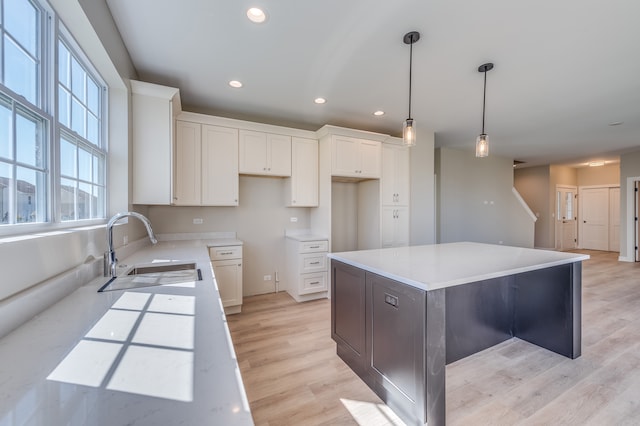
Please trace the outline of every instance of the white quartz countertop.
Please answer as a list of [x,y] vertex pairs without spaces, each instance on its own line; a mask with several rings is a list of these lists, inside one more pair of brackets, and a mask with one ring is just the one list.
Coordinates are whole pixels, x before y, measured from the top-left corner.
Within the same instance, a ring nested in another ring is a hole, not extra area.
[[319,234],[307,233],[303,233],[305,234],[290,234],[286,235],[287,238],[298,241],[302,242],[315,241],[321,241],[328,240],[327,237],[323,236]]
[[243,241],[233,238],[220,238],[218,239],[214,239],[206,240],[206,246],[209,247],[215,247],[234,246],[238,246],[243,245]]
[[107,279],[100,277],[85,285],[0,340],[0,425],[215,425],[253,425],[252,419],[229,332],[210,264],[206,240],[164,241],[139,251],[120,262],[129,265],[164,260],[187,260],[196,262],[202,273],[202,281],[97,293]]
[[327,255],[331,258],[382,276],[428,291],[525,272],[589,259],[589,255],[477,243],[461,242],[457,243],[440,244],[333,253]]

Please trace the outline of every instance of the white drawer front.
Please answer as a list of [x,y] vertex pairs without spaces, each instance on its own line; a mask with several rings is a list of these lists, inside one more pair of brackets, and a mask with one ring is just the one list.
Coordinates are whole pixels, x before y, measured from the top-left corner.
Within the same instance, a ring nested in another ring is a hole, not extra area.
[[242,246],[223,246],[219,247],[209,247],[210,259],[213,260],[238,259],[242,259]]
[[322,272],[318,273],[304,274],[300,275],[299,290],[299,294],[306,294],[324,291],[327,291],[328,288],[327,283],[327,272]]
[[324,240],[314,241],[301,242],[299,248],[299,252],[301,253],[324,252],[328,251],[328,241]]
[[300,255],[300,273],[321,272],[327,270],[327,258],[326,253],[320,253],[316,254],[306,254]]

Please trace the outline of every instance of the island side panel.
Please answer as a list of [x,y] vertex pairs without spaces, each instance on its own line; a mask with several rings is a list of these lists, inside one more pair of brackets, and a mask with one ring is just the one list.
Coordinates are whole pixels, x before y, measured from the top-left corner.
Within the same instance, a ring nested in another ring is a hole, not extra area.
[[352,370],[367,382],[367,374],[368,362],[366,354],[365,335],[365,302],[366,298],[365,271],[332,259],[331,264],[331,307],[331,337],[337,344],[337,353],[349,366]]
[[581,356],[581,261],[569,264],[522,273],[516,276],[514,284],[515,288],[514,335],[522,339],[570,358],[574,359]]
[[446,337],[446,295],[445,288],[427,292],[426,303],[426,326],[425,353],[426,367],[425,373],[426,389],[426,413],[429,426],[444,426],[446,418],[446,404],[445,400],[446,394],[445,384],[446,374],[445,366],[446,362],[446,348],[447,344]]
[[448,364],[493,346],[512,337],[513,313],[513,298],[510,289],[514,279],[513,275],[446,288],[446,363]]

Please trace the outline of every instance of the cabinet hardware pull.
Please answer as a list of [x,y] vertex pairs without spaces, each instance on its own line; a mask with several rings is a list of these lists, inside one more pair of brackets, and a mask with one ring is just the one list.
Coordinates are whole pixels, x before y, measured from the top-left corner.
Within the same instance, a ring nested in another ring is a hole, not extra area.
[[318,261],[314,262],[310,262],[311,265],[316,265],[321,263]]
[[318,245],[314,246],[310,246],[309,248],[313,249],[320,248],[320,246]]
[[316,282],[311,282],[308,284],[312,285],[316,285],[321,283],[318,281],[314,281]]
[[221,252],[220,255],[229,255],[233,254],[233,252]]

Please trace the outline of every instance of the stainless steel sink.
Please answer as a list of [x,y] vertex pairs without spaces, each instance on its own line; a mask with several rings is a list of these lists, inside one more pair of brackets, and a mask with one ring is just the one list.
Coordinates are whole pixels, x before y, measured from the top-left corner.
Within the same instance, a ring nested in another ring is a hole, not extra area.
[[133,266],[120,276],[111,279],[97,291],[101,292],[117,290],[131,289],[170,284],[188,283],[202,280],[201,271],[197,267],[196,262],[160,262]]

